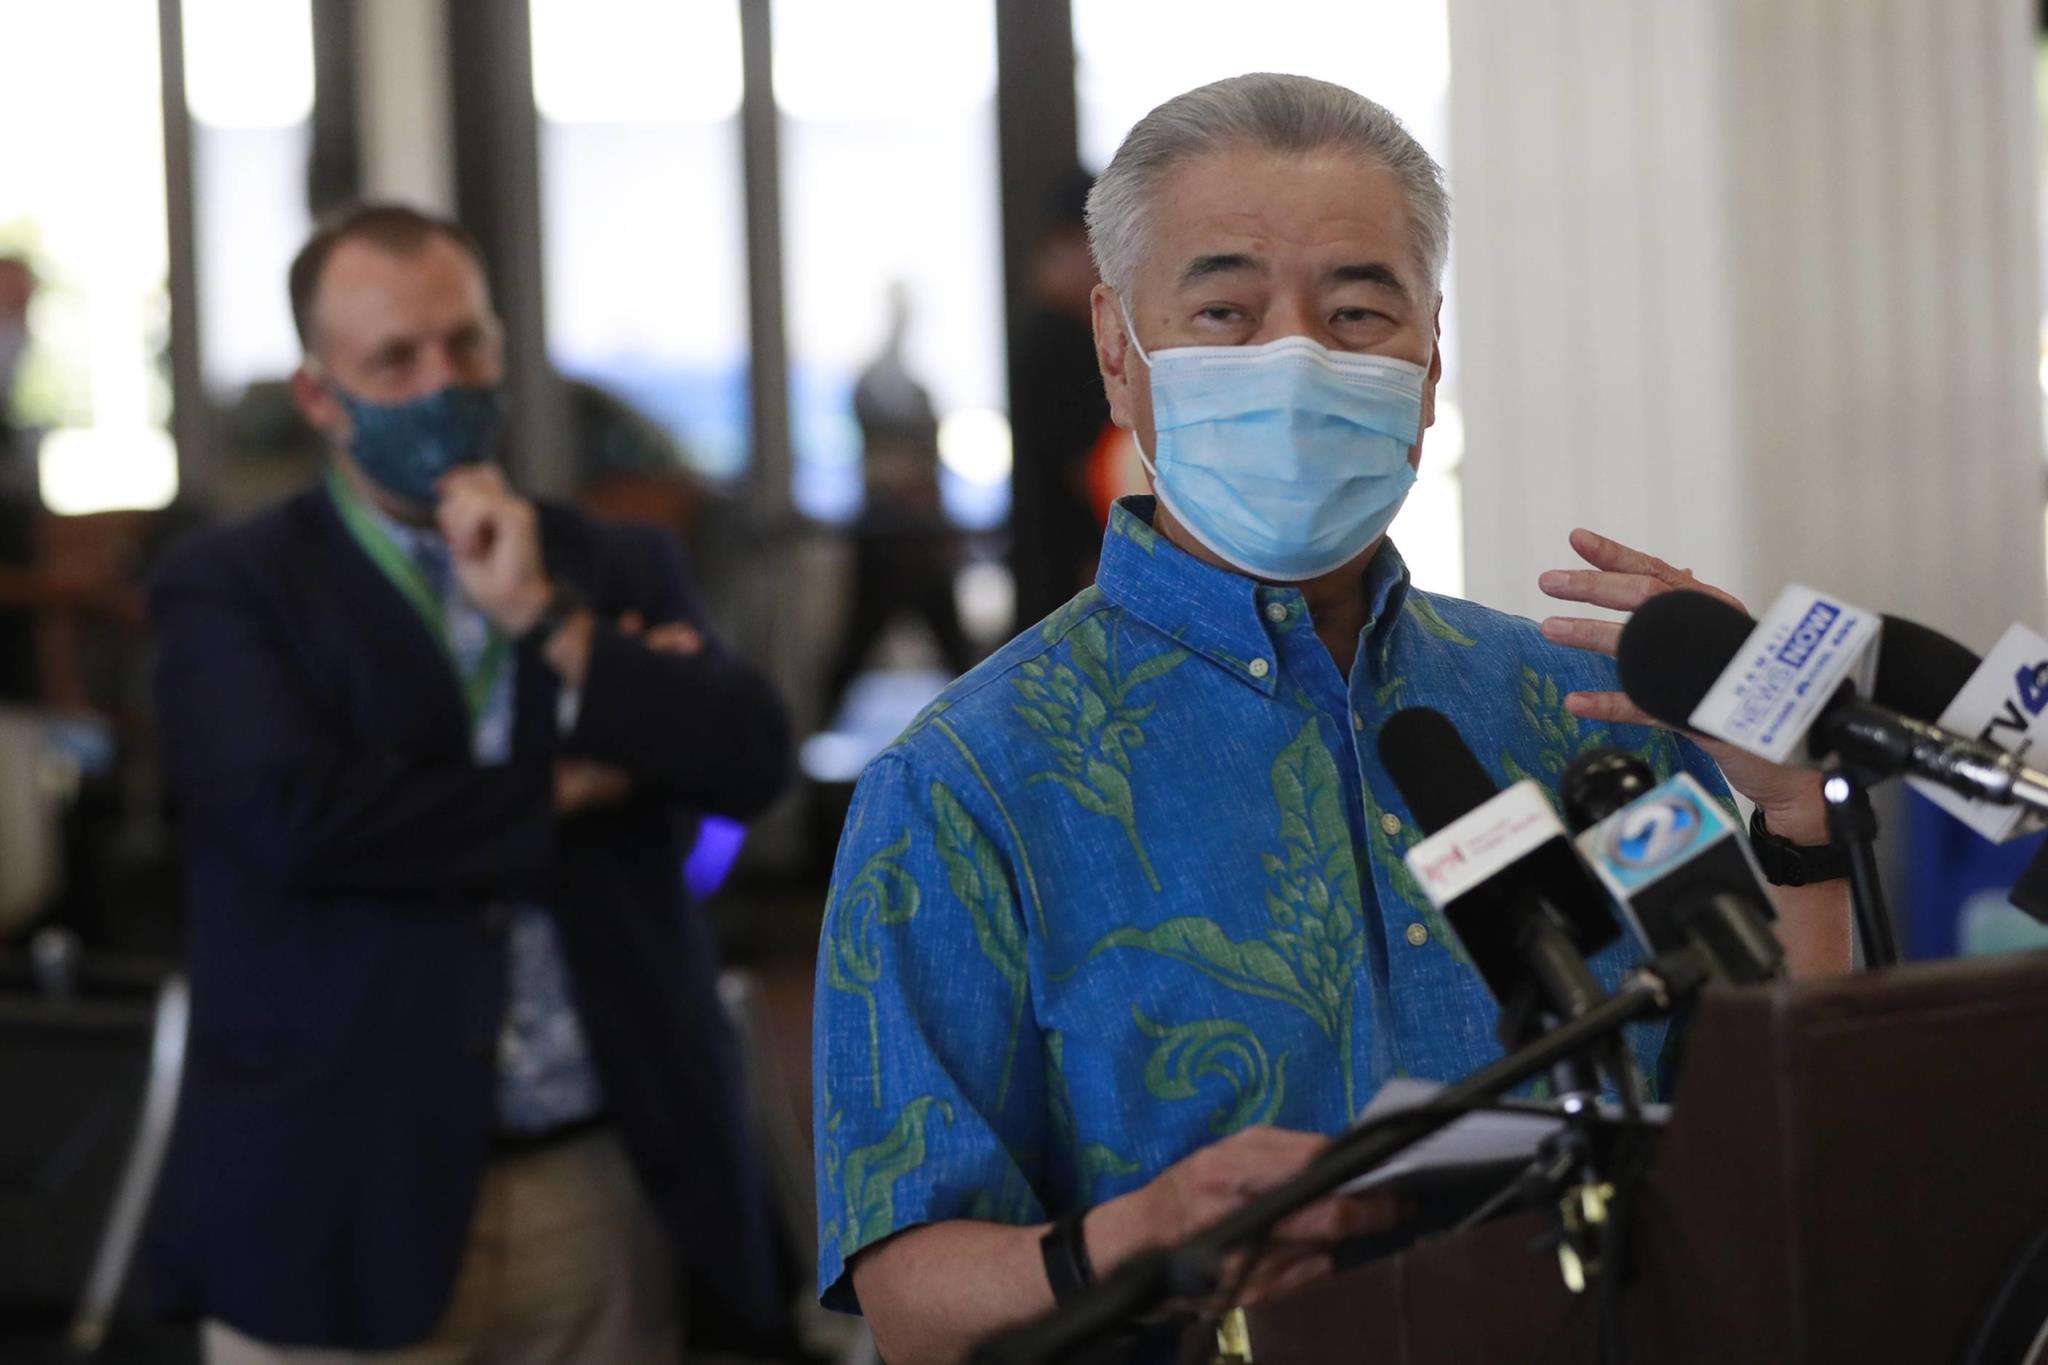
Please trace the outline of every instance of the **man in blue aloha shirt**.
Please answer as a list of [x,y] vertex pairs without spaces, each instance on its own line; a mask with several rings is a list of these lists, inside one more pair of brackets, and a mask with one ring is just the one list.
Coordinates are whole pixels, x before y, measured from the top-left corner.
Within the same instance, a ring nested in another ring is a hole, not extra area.
[[[1617,744],[1725,792],[1716,763],[1690,741],[1652,728],[1613,689],[1614,624],[1556,618],[1541,625],[1415,588],[1385,530],[1413,478],[1441,367],[1435,339],[1449,213],[1437,167],[1388,113],[1347,89],[1295,77],[1249,75],[1189,92],[1154,111],[1131,132],[1090,199],[1091,240],[1105,281],[1094,302],[1099,360],[1116,422],[1134,429],[1158,498],[1129,498],[1113,513],[1096,584],[947,690],[863,775],[845,828],[820,948],[815,1045],[821,1291],[828,1305],[864,1309],[889,1360],[953,1359],[986,1333],[1050,1309],[1061,1264],[1106,1273],[1137,1249],[1179,1238],[1296,1170],[1392,1076],[1450,1080],[1498,1056],[1495,1003],[1400,861],[1420,833],[1374,755],[1379,725],[1398,708],[1428,705],[1450,716],[1495,779],[1554,782],[1582,748]],[[1692,576],[1583,531],[1573,541],[1592,569],[1544,577],[1553,596],[1626,610]],[[1337,1199],[1298,1216],[1247,1292],[1274,1293],[1326,1269],[1328,1240],[1386,1223],[1387,1205]],[[1816,779],[1718,751],[1728,776],[1784,838],[1824,841]],[[1847,965],[1847,900],[1839,883],[1783,894],[1781,927],[1796,971]],[[1622,944],[1594,963],[1611,985],[1631,958]],[[1631,1040],[1650,1072],[1662,1031],[1646,1027]]]

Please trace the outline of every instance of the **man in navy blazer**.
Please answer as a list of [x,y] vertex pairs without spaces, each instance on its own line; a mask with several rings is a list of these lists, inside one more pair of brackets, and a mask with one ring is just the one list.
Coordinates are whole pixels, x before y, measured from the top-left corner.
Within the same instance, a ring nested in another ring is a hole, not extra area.
[[776,1278],[758,1174],[740,1123],[735,1052],[719,1011],[713,944],[679,885],[693,812],[751,817],[783,790],[790,765],[787,719],[769,683],[711,636],[671,538],[519,497],[493,466],[501,346],[476,245],[458,225],[398,206],[356,208],[318,233],[293,265],[291,298],[308,358],[292,382],[299,405],[335,448],[328,481],[247,522],[191,538],[155,581],[151,608],[162,639],[157,701],[190,864],[193,1008],[188,1084],[156,1215],[156,1290],[167,1309],[204,1318],[209,1359],[224,1362],[356,1359],[541,1361],[674,1359],[685,1269],[757,1321],[776,1312]]

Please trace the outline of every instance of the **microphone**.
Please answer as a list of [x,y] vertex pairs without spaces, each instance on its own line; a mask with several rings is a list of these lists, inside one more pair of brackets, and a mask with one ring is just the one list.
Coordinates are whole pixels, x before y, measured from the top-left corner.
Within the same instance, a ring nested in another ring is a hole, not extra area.
[[1769,927],[1776,913],[1744,836],[1707,792],[1689,775],[1679,774],[1659,785],[1649,767],[1634,755],[1612,749],[1594,749],[1578,755],[1566,769],[1560,793],[1581,854],[1622,908],[1638,938],[1657,956],[1696,946],[1715,980],[1742,985],[1783,975],[1783,949]]
[[[1987,742],[1960,736],[1886,703],[1893,697],[1922,710],[1944,689],[1966,651],[1929,647],[1931,632],[1917,627],[1894,635],[1892,646],[1878,650],[1875,700],[1863,700],[1843,674],[1808,676],[1806,683],[1825,681],[1825,688],[1780,687],[1781,678],[1757,679],[1754,636],[1764,634],[1745,613],[1707,594],[1678,590],[1651,598],[1623,628],[1617,655],[1623,689],[1636,704],[1667,724],[1696,729],[1778,762],[1802,753],[1813,760],[1836,756],[1847,765],[1877,776],[1913,774],[1971,799],[2048,811],[2048,779]],[[1765,724],[1759,725],[1756,698],[1774,686],[1787,700],[1771,695]]]
[[1376,740],[1380,760],[1426,837],[1406,854],[1406,863],[1434,905],[1441,910],[1496,999],[1502,1003],[1501,1039],[1510,1050],[1534,1032],[1538,1008],[1563,1021],[1579,1017],[1605,997],[1584,958],[1620,935],[1602,903],[1606,899],[1578,856],[1541,786],[1528,780],[1500,791],[1447,718],[1432,709],[1410,708],[1398,712],[1383,725]]

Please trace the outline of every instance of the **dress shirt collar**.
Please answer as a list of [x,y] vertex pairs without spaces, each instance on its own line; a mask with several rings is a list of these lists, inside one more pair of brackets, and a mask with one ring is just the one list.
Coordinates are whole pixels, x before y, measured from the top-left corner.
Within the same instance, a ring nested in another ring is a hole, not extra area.
[[[1277,681],[1275,634],[1299,626],[1306,618],[1306,601],[1296,587],[1263,585],[1248,577],[1204,563],[1176,547],[1152,527],[1157,501],[1148,495],[1122,498],[1112,509],[1097,573],[1097,586],[1108,599],[1261,692],[1272,695]],[[1410,582],[1407,567],[1389,538],[1364,568],[1369,610],[1363,638],[1382,665],[1391,633],[1387,628],[1398,615]]]

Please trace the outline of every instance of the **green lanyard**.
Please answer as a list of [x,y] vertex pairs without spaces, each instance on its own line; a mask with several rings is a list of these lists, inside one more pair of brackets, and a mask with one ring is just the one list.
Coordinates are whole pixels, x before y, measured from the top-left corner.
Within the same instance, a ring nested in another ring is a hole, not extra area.
[[451,665],[461,685],[473,725],[480,719],[488,707],[510,651],[507,638],[494,627],[490,628],[488,642],[474,672],[465,676],[447,632],[444,603],[418,564],[395,541],[364,502],[336,471],[329,469],[327,488],[343,521],[357,543],[419,615]]

